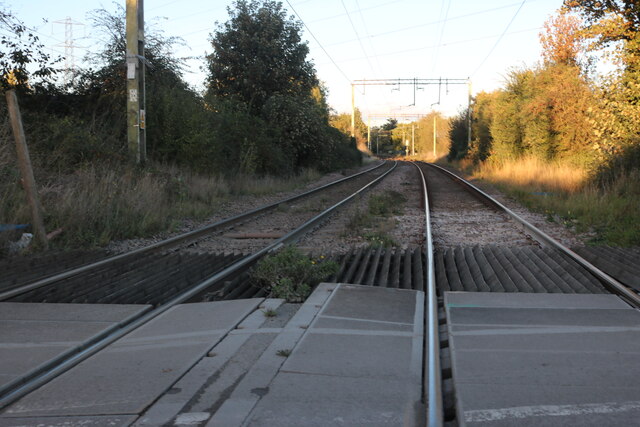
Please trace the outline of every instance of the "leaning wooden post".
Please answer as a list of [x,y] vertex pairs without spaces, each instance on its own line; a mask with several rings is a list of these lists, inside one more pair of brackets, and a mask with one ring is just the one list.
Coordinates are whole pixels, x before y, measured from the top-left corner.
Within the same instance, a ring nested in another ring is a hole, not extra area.
[[6,95],[9,114],[15,141],[17,154],[22,177],[22,183],[27,196],[31,211],[33,229],[36,239],[44,248],[48,248],[48,242],[43,222],[37,190],[30,159],[16,94],[14,90],[7,90]]

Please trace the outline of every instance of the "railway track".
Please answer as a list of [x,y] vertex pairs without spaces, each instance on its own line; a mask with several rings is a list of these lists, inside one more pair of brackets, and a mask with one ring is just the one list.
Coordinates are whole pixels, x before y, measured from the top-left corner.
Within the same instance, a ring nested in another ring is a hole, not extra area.
[[[0,390],[0,408],[6,406],[52,379],[178,304],[194,300],[228,288],[263,256],[297,240],[311,229],[318,226],[338,209],[382,180],[395,169],[397,163],[384,163],[376,167],[308,192],[246,213],[138,250],[101,260],[91,264],[49,276],[43,279],[21,286],[14,286],[0,294],[0,301],[29,302],[76,302],[143,303],[150,304],[153,308],[107,332],[97,335],[31,371],[2,386]],[[346,188],[341,188],[333,198],[326,198],[321,213],[314,211],[280,237],[271,241],[260,249],[248,255],[234,255],[212,256],[166,251],[170,248],[192,245],[194,241],[208,234],[239,223],[246,223],[285,204],[316,195],[326,189],[345,183],[350,185]],[[259,289],[231,289],[225,297],[230,298],[259,295]],[[175,283],[180,277],[183,281]]]
[[[424,201],[423,247],[392,248],[386,247],[357,247],[335,257],[340,263],[340,270],[330,281],[425,291],[425,317],[424,400],[428,407],[427,424],[437,426],[450,422],[455,424],[455,400],[443,297],[446,291],[544,293],[614,293],[635,307],[640,307],[635,271],[618,260],[633,264],[636,254],[632,251],[619,253],[613,248],[572,250],[563,246],[496,200],[453,174],[435,165],[413,163],[422,186],[419,197]],[[324,221],[339,208],[387,176],[396,167],[380,168],[358,175],[364,182],[366,173],[377,177],[364,185],[360,182],[358,191],[346,189],[340,193],[338,202],[317,192],[285,202],[279,202],[251,212],[246,218],[241,215],[169,241],[167,247],[182,249],[167,251],[163,245],[100,261],[90,268],[82,267],[75,273],[67,272],[7,290],[0,296],[15,301],[96,302],[149,304],[154,306],[127,325],[82,347],[2,390],[0,405],[5,406],[175,305],[187,302],[264,296],[246,281],[246,270],[262,256],[298,239]],[[157,258],[150,271],[169,265],[150,279],[157,287],[120,288],[116,286],[98,286],[114,273],[117,281],[141,284],[147,274],[137,270],[150,261],[151,254]],[[268,211],[286,219],[294,212],[303,214],[295,227],[277,229]],[[230,242],[238,243],[233,249],[251,251],[252,255],[198,253],[203,249],[214,252],[221,247],[228,247]],[[68,281],[69,287],[55,285],[60,280]],[[194,281],[195,272],[201,272],[201,277]],[[218,233],[214,238],[207,235],[214,230]],[[175,282],[185,283],[180,286],[167,286]],[[608,274],[597,267],[616,273]],[[225,227],[227,235],[219,233]]]
[[[452,379],[451,358],[447,333],[443,296],[445,291],[576,293],[614,293],[636,308],[640,308],[640,299],[630,281],[628,286],[620,282],[525,220],[486,193],[440,166],[423,164],[419,167],[427,173],[428,198],[432,201],[426,206],[427,226],[433,221],[435,238],[438,242],[437,249],[429,247],[431,236],[427,236],[427,251],[433,255],[427,268],[435,274],[429,290],[430,311],[427,320],[428,359],[425,365],[428,392],[424,400],[429,403],[428,426],[438,426],[456,423],[455,392]],[[453,235],[451,229],[463,230],[461,238],[446,238]],[[454,215],[447,215],[446,209],[452,205],[459,209]],[[441,179],[448,179],[456,183],[457,187],[446,186]],[[484,235],[487,231],[499,235],[497,241]],[[462,200],[461,191],[472,197]],[[453,245],[446,247],[445,243],[452,241]],[[444,188],[449,188],[449,194],[445,194]],[[587,250],[582,254],[593,253]]]

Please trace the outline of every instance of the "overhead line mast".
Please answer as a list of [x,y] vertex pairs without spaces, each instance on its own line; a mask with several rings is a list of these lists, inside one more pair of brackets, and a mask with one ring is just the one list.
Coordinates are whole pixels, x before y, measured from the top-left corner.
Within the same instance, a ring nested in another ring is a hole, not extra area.
[[[469,78],[465,79],[459,78],[399,78],[395,79],[371,79],[353,80],[351,83],[351,103],[352,107],[351,118],[351,136],[355,138],[355,86],[390,86],[413,85],[414,95],[414,101],[413,105],[415,105],[415,94],[418,87],[426,85],[438,85],[439,89],[444,83],[445,86],[452,85],[468,85],[469,89],[468,106],[468,111],[470,111],[471,97],[471,82]],[[470,138],[470,119],[468,125],[468,133]]]

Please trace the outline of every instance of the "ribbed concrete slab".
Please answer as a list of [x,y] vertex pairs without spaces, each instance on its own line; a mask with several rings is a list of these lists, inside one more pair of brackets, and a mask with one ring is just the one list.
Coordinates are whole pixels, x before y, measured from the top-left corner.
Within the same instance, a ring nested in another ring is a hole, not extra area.
[[[640,386],[636,380],[640,374],[640,313],[610,295],[481,294],[474,293],[445,293],[454,382],[456,391],[458,422],[462,425],[520,426],[559,425],[604,426],[635,425],[640,417]],[[497,296],[493,303],[490,296]]]
[[129,426],[135,420],[136,416],[93,416],[89,417],[46,417],[24,418],[0,418],[0,427],[76,427],[80,426],[85,427],[122,427]]
[[2,302],[0,308],[0,386],[4,386],[28,373],[44,363],[72,349],[94,336],[117,326],[119,322],[124,322],[139,315],[151,307],[142,305],[103,305],[14,303]]
[[567,256],[552,248],[541,248],[533,246],[516,247],[492,246],[456,247],[436,250],[434,254],[435,258],[436,282],[440,292],[456,291],[475,292],[510,293],[514,292],[523,293],[609,294],[596,278]]
[[30,416],[117,415],[138,414],[156,399],[201,358],[230,330],[255,309],[262,299],[244,300],[178,305],[144,326],[119,340],[105,350],[88,359],[69,371],[12,405],[2,416],[21,417]]
[[377,426],[382,425],[419,425],[424,416],[421,400],[423,327],[423,292],[342,284],[337,286],[317,317],[267,388],[261,391],[264,395],[245,420],[243,425],[260,426],[298,426],[357,425]]

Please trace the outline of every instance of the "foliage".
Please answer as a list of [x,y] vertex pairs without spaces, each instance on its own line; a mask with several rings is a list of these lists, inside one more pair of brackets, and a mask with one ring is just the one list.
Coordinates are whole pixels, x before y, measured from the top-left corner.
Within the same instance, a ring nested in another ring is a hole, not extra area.
[[36,69],[32,73],[33,77],[44,79],[56,73],[54,67],[55,61],[50,56],[44,52],[44,45],[40,43],[38,37],[9,11],[0,9],[0,28],[9,34],[0,36],[0,82],[3,90],[18,88],[28,92],[28,83],[30,74],[27,68],[32,65]]
[[241,170],[249,173],[291,175],[305,168],[314,167],[324,171],[360,163],[361,156],[349,138],[329,126],[329,108],[326,101],[326,89],[318,82],[312,63],[307,60],[308,48],[301,38],[301,23],[286,15],[281,3],[270,0],[238,0],[228,10],[230,19],[211,34],[213,53],[207,57],[209,74],[206,102],[217,115],[212,119],[220,124],[215,135],[223,142],[218,149],[225,153],[224,161],[238,164]]
[[[358,146],[364,151],[367,138],[367,127],[362,118],[362,112],[356,107],[354,116],[355,132],[355,140]],[[351,114],[347,113],[343,113],[341,114],[334,114],[330,115],[329,122],[331,126],[339,130],[344,136],[351,137]]]
[[451,119],[449,135],[450,142],[449,149],[447,156],[449,162],[462,159],[466,157],[469,149],[468,144],[468,120],[467,118],[468,112],[467,108],[459,112],[456,116]]
[[307,58],[309,48],[301,39],[302,24],[291,17],[287,18],[286,12],[281,3],[270,0],[237,0],[228,10],[229,20],[217,28],[211,35],[212,53],[207,57],[209,74],[208,89],[210,94],[221,97],[232,97],[248,105],[251,112],[258,114],[271,97],[277,94],[294,96],[307,95],[318,83],[313,65]]
[[337,263],[322,259],[314,260],[304,255],[300,250],[293,246],[287,246],[276,254],[263,258],[251,272],[251,277],[254,284],[267,289],[273,298],[283,298],[290,302],[301,302],[310,294],[312,289],[321,281],[336,273],[340,267]]
[[380,194],[373,195],[369,198],[368,205],[369,213],[375,216],[383,216],[398,215],[402,214],[405,201],[406,203],[406,198],[400,193],[392,190],[388,190]]
[[416,122],[411,123],[411,127],[407,127],[407,138],[411,140],[412,132],[415,137],[415,149],[416,153],[433,154],[434,124],[435,118],[436,138],[436,156],[446,152],[450,144],[449,135],[451,125],[450,120],[443,116],[440,112],[433,111],[423,117]]
[[568,66],[575,66],[582,67],[587,65],[588,61],[586,57],[586,43],[582,30],[582,20],[574,15],[561,11],[560,13],[549,18],[544,24],[544,30],[539,35],[540,41],[542,48],[542,56],[545,64],[560,64]]

